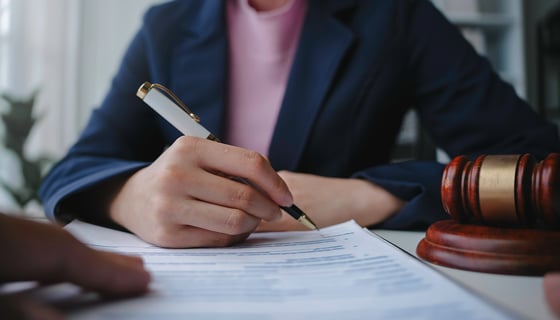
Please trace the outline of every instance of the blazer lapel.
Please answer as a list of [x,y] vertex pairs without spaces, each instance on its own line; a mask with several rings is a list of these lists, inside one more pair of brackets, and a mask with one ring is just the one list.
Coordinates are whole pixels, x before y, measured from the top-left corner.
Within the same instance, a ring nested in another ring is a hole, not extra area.
[[177,40],[181,45],[171,55],[171,65],[174,69],[173,78],[169,81],[171,88],[178,96],[193,112],[199,116],[203,125],[218,137],[222,137],[226,111],[227,98],[228,64],[228,38],[225,14],[225,1],[213,0],[198,1],[185,17],[181,38]]
[[269,158],[275,170],[295,170],[301,157],[314,120],[319,112],[325,96],[330,88],[338,67],[354,38],[352,31],[335,17],[335,13],[351,5],[354,1],[326,1],[322,0],[314,1],[310,0],[308,6],[308,13],[301,34],[299,44],[289,78],[287,88],[269,150]]

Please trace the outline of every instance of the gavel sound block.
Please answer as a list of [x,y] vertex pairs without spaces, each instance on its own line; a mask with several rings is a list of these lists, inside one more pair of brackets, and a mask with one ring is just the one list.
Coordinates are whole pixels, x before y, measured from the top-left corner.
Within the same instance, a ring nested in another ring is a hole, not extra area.
[[538,163],[532,155],[497,155],[479,156],[473,163],[463,156],[455,157],[446,167],[443,174],[441,187],[442,203],[445,210],[453,219],[437,222],[428,227],[425,238],[417,245],[417,254],[422,258],[435,264],[454,268],[491,273],[526,275],[540,275],[553,270],[560,270],[560,154],[554,153]]

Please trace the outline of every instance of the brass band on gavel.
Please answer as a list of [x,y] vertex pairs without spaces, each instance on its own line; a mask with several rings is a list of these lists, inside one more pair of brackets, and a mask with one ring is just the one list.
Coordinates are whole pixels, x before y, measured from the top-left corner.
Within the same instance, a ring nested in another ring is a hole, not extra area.
[[470,161],[464,156],[455,157],[445,168],[442,179],[441,192],[443,206],[446,212],[459,222],[495,225],[520,225],[525,226],[539,223],[546,227],[556,227],[560,225],[560,154],[552,153],[539,162],[531,154],[515,155],[480,155],[474,161]]

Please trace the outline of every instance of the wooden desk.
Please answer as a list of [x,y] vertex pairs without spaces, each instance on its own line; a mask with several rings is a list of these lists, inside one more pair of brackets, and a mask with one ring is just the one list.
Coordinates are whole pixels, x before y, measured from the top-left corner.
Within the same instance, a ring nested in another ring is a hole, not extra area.
[[[487,300],[503,306],[524,318],[531,319],[556,319],[554,315],[550,312],[544,298],[544,294],[542,286],[542,277],[515,276],[490,274],[460,270],[429,264],[449,277],[473,291]],[[411,254],[417,257],[416,252],[416,246],[420,240],[424,237],[424,232],[397,231],[383,230],[371,230],[380,236]]]

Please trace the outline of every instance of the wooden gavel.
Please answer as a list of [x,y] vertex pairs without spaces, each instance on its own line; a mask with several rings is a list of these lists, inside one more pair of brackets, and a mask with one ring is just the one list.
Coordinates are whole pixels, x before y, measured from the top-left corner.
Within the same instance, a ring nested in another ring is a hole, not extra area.
[[531,154],[515,155],[483,155],[476,158],[474,162],[469,160],[464,156],[455,157],[446,167],[443,174],[441,189],[442,203],[445,210],[453,219],[461,223],[490,225],[497,226],[542,227],[547,228],[560,229],[560,153],[551,153],[543,160],[539,162]]

